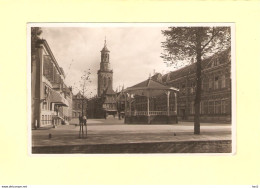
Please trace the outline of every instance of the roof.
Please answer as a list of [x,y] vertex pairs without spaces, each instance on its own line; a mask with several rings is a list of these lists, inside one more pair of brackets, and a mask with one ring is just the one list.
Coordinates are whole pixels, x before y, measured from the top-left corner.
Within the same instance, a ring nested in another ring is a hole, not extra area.
[[40,39],[37,41],[37,45],[42,45],[40,44],[44,45],[47,51],[54,63],[59,73],[62,74],[60,67],[58,64],[58,63],[55,58],[52,51],[51,50],[51,49],[48,43],[45,39]]
[[[167,74],[163,75],[162,80],[164,83],[168,81],[169,80],[167,79],[172,80],[176,79],[184,75],[192,74],[196,73],[196,63],[193,63],[177,70],[171,72]],[[227,49],[219,53],[213,55],[203,60],[202,59],[201,67],[202,65],[202,70],[207,68],[211,66],[211,63],[213,59],[217,57],[220,58],[220,62],[224,62],[226,57],[230,51],[230,48]]]
[[110,52],[105,44],[103,48],[101,51],[102,52]]
[[179,90],[173,87],[167,86],[157,81],[153,80],[150,78],[146,80],[131,87],[126,88],[123,92],[130,93],[142,96],[147,96],[151,97],[160,95],[164,93],[166,92],[164,91],[179,91]]
[[153,80],[155,80],[161,83],[162,81],[162,75],[160,73],[156,73],[150,78]]
[[61,66],[60,68],[61,72],[65,78],[65,73],[63,68]]
[[165,85],[161,83],[150,78],[146,80],[131,87],[130,88],[145,87],[158,87],[165,86]]
[[112,88],[111,87],[107,87],[109,88],[105,91],[105,94],[107,94],[111,95],[116,94]]
[[110,52],[107,47],[106,42],[106,38],[105,41],[104,46],[101,52]]

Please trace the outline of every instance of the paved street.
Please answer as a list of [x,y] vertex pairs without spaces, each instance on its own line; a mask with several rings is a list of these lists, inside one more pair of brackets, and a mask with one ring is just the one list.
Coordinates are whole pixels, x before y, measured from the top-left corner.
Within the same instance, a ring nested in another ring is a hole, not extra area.
[[[92,119],[88,120],[88,127],[87,125],[88,132],[87,139],[79,139],[79,126],[71,125],[63,125],[56,128],[45,129],[37,130],[32,130],[32,146],[52,146],[75,145],[84,145],[107,144],[118,144],[162,142],[171,142],[194,141],[210,141],[227,140],[231,140],[231,124],[225,124],[201,123],[201,135],[193,135],[193,122],[180,122],[176,125],[140,125],[124,124],[122,120],[115,119],[111,117],[107,119]],[[51,134],[51,139],[49,138],[49,134]]]

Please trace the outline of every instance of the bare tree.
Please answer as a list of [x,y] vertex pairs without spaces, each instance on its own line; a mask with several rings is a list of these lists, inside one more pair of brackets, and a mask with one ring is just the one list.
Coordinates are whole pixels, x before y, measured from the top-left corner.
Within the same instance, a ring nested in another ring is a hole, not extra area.
[[[85,115],[87,118],[87,103],[88,99],[87,95],[90,91],[89,90],[89,85],[91,82],[91,81],[90,77],[91,73],[89,68],[88,71],[84,71],[83,75],[82,75],[80,80],[79,83],[79,88],[77,88],[79,91],[81,95],[81,110],[82,110],[81,114],[80,129],[79,134],[79,138],[84,138],[84,133],[83,126],[84,128],[83,116]],[[87,124],[86,126],[86,137],[87,135]],[[85,109],[85,114],[84,112]]]
[[213,54],[225,49],[229,48],[231,44],[231,40],[230,27],[169,27],[168,30],[163,30],[162,33],[166,38],[166,42],[162,42],[162,46],[165,52],[161,56],[166,62],[173,66],[177,68],[183,65],[188,64],[194,59],[197,61],[193,62],[196,64],[196,94],[194,103],[195,103],[194,129],[194,134],[200,134],[200,112],[201,90],[201,74],[202,70],[201,63],[204,58],[208,57]]

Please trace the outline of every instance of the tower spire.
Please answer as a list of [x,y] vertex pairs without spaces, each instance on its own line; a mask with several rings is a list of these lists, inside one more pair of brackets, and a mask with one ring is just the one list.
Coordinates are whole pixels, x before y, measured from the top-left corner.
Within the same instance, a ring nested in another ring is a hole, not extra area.
[[105,37],[104,46],[106,46],[106,35]]

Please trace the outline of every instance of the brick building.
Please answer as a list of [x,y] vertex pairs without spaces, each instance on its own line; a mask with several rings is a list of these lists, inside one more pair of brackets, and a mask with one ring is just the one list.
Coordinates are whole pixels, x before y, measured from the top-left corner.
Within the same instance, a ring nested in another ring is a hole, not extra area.
[[[201,121],[208,122],[231,122],[231,108],[232,104],[231,97],[231,48],[216,54],[202,61],[202,80],[201,107],[200,111],[201,115]],[[183,120],[192,121],[195,113],[194,104],[196,85],[196,66],[194,63],[190,65],[162,76],[158,75],[155,79],[162,82],[167,85],[180,89],[178,96],[178,116],[179,120]]]
[[72,118],[77,118],[82,115],[82,111],[83,111],[83,115],[86,115],[87,107],[87,99],[85,97],[84,98],[80,92],[75,95],[73,95],[73,105],[72,114]]
[[[232,104],[231,97],[231,48],[216,54],[202,61],[202,86],[200,116],[201,122],[231,122],[231,108]],[[150,79],[171,87],[177,88],[179,91],[177,95],[177,115],[179,121],[193,121],[195,112],[194,103],[196,88],[196,64],[192,62],[192,64],[175,71],[162,75],[159,73],[154,74]],[[166,111],[167,107],[167,96],[164,94],[155,98],[150,98],[150,109],[160,113]],[[135,96],[132,107],[134,106],[137,111],[145,111],[147,108],[147,101],[146,97],[139,96]],[[174,95],[170,94],[169,98],[170,102],[170,111],[173,111],[175,107]]]

